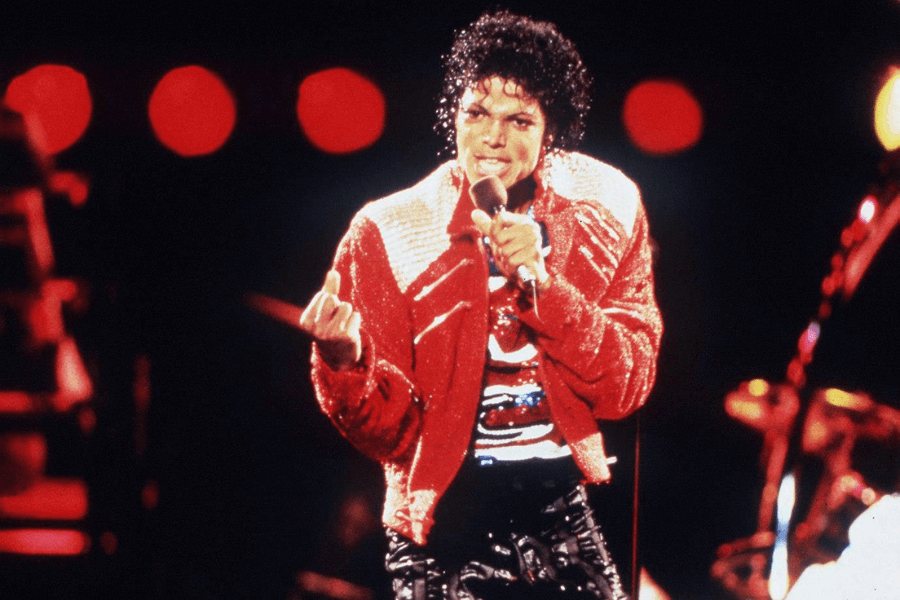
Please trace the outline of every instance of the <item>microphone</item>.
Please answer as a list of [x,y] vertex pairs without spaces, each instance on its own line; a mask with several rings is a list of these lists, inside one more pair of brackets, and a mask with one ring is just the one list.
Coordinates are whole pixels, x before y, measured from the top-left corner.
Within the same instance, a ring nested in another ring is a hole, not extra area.
[[[477,207],[493,217],[501,213],[505,212],[508,199],[507,191],[499,177],[491,175],[482,178],[472,184],[470,188],[470,193]],[[535,275],[524,265],[519,265],[516,271],[517,278],[527,291],[531,292],[535,291]]]

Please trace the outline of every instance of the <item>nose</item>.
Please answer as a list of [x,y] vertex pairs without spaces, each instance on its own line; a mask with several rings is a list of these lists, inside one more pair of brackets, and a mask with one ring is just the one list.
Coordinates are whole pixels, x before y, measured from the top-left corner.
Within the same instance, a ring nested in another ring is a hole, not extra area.
[[502,122],[498,119],[490,119],[485,125],[483,136],[484,143],[490,147],[495,148],[504,146],[506,141],[506,134]]

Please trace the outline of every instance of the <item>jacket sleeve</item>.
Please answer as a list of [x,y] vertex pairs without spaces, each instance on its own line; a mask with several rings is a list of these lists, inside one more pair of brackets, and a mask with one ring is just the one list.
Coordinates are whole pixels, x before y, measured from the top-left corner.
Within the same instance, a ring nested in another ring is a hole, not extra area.
[[625,417],[644,403],[655,380],[662,329],[661,317],[655,300],[648,226],[643,208],[639,201],[631,234],[607,211],[587,203],[578,203],[563,216],[562,225],[555,228],[557,239],[551,239],[554,256],[547,262],[553,283],[538,297],[538,311],[530,310],[523,315],[523,320],[536,331],[538,344],[554,368],[545,371],[549,376],[558,377],[566,388],[588,405],[595,419],[615,419]]
[[358,368],[345,371],[333,371],[322,359],[314,342],[311,356],[312,379],[320,407],[344,436],[363,453],[378,461],[398,459],[410,450],[419,430],[421,418],[420,396],[412,375],[412,341],[408,308],[393,276],[378,229],[369,219],[357,216],[339,245],[333,265],[341,274],[341,299],[350,301],[361,314],[361,331],[363,339],[363,357]]

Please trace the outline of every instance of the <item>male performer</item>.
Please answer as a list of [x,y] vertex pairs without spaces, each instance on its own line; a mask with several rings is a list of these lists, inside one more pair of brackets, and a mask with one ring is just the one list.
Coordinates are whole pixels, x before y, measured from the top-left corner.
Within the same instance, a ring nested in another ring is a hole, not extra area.
[[[354,218],[337,251],[332,271],[301,317],[301,327],[313,336],[312,375],[320,406],[350,443],[382,465],[387,485],[383,519],[389,545],[386,560],[396,599],[565,597],[626,598],[588,499],[585,484],[604,483],[611,476],[597,420],[622,418],[642,406],[653,384],[662,326],[654,297],[647,221],[636,185],[613,167],[571,150],[580,142],[589,105],[590,78],[575,47],[552,24],[500,11],[485,14],[459,33],[445,62],[444,89],[438,111],[438,127],[455,146],[456,156],[414,186],[365,206]],[[484,212],[474,202],[486,198],[506,207]]]

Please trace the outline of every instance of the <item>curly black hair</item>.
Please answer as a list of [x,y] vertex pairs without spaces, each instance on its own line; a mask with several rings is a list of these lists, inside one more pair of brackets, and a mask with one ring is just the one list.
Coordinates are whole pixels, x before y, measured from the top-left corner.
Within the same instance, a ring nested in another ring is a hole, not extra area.
[[443,137],[449,151],[455,151],[455,121],[460,99],[465,91],[486,78],[496,75],[518,83],[527,94],[539,102],[547,121],[545,141],[549,149],[572,149],[578,146],[583,136],[586,116],[589,110],[592,79],[573,43],[559,32],[554,24],[503,10],[496,10],[483,14],[468,27],[457,32],[449,54],[443,57],[444,75],[442,92],[438,98],[436,132]]

